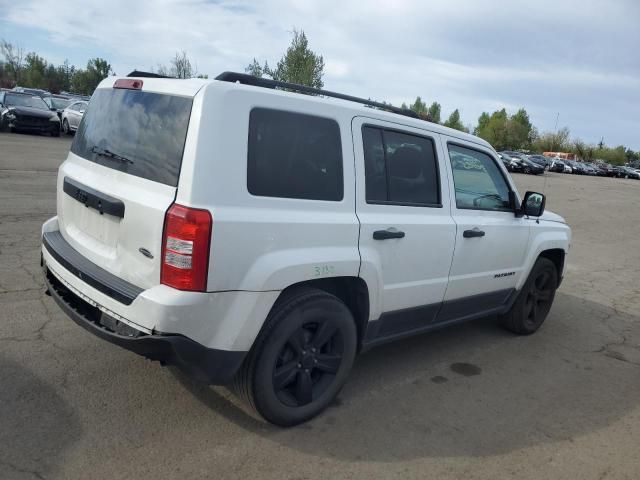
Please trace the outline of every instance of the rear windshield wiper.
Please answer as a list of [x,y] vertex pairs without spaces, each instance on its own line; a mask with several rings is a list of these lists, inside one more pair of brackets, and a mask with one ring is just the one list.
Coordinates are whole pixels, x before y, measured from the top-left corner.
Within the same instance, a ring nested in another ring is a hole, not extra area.
[[111,158],[120,162],[125,163],[133,164],[133,161],[125,157],[115,153],[107,149],[102,149],[96,146],[91,147],[91,152],[104,157]]

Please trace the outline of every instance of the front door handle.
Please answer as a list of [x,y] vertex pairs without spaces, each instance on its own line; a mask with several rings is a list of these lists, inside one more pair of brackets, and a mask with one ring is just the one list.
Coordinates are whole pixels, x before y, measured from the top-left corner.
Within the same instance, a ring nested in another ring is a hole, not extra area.
[[401,231],[398,231],[394,229],[388,229],[386,230],[379,230],[373,232],[373,239],[378,240],[382,240],[398,238],[405,238],[405,233]]
[[465,230],[463,233],[463,237],[466,238],[483,237],[485,234],[485,232],[478,229],[479,228],[475,228],[471,230]]

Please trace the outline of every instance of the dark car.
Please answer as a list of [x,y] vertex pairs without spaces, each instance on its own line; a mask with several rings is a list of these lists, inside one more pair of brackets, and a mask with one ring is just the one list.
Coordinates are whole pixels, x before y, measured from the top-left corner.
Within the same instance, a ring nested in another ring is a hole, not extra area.
[[593,165],[586,163],[584,165],[583,163],[584,174],[594,176],[598,175],[598,171],[597,170]]
[[52,112],[43,99],[39,96],[11,91],[12,92],[0,92],[0,131],[26,131],[42,133],[49,133],[53,136],[60,136],[60,120],[55,112]]
[[555,172],[564,173],[565,167],[565,163],[562,161],[558,160],[554,160],[550,166],[549,171]]
[[543,166],[521,155],[520,160],[523,166],[523,173],[536,175],[544,173],[545,169]]
[[532,161],[546,168],[550,165],[550,160],[549,158],[542,155],[536,154],[532,154],[534,155],[529,155],[528,158]]
[[604,163],[606,164],[598,164],[596,167],[598,168],[599,172],[598,174],[601,176],[608,176],[610,177],[615,176],[615,173],[611,166],[611,165]]
[[517,172],[519,173],[523,171],[523,166],[521,162],[517,159],[515,159],[510,156],[505,152],[498,152],[498,155],[509,172]]
[[640,170],[635,169],[627,166],[623,167],[619,167],[622,171],[622,178],[626,178],[640,180]]

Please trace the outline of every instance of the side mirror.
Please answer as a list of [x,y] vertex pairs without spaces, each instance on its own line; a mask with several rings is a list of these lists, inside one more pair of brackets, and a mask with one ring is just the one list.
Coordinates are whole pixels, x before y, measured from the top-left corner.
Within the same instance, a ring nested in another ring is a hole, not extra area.
[[86,110],[83,109],[79,110],[79,112],[80,114],[84,114],[86,112],[84,111]]
[[539,217],[544,213],[546,199],[545,195],[537,192],[527,191],[522,202],[521,206],[519,210],[520,216],[524,215],[534,217]]

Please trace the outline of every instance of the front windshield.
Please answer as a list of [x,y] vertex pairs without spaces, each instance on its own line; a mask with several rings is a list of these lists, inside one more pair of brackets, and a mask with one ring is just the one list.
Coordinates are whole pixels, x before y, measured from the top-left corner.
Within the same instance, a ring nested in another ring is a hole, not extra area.
[[42,98],[38,96],[33,96],[17,94],[13,94],[7,93],[5,97],[5,104],[8,106],[19,106],[36,108],[41,109],[48,110],[49,108]]
[[52,98],[50,98],[53,108],[59,109],[63,109],[67,107],[70,103],[71,101],[66,99]]

